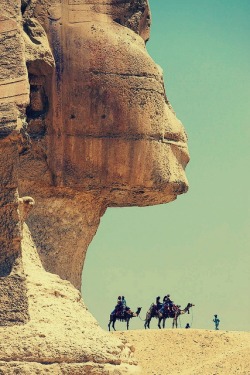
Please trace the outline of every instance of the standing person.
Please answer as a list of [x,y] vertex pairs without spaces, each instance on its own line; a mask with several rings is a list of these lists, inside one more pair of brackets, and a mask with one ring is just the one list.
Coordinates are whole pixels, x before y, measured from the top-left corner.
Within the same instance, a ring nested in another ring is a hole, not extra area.
[[217,315],[215,313],[213,321],[215,324],[215,330],[219,330],[219,325],[220,321]]
[[188,328],[189,330],[190,326],[188,322],[185,327],[187,330]]

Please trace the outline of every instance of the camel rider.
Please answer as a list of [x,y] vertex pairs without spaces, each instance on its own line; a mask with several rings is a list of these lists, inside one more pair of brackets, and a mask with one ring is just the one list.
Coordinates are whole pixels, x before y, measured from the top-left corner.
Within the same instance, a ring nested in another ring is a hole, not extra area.
[[163,302],[164,303],[169,305],[173,305],[173,301],[170,299],[170,295],[168,293],[165,297],[164,295]]
[[111,314],[113,315],[117,315],[121,312],[122,308],[122,297],[120,296],[118,296],[117,303],[114,310],[113,310]]
[[122,312],[124,313],[126,309],[126,301],[124,296],[122,296],[121,301],[122,308]]
[[159,295],[156,299],[156,305],[155,303],[156,309],[158,312],[161,308],[163,304],[160,302],[160,297]]
[[165,297],[164,295],[163,302],[163,307],[165,304],[166,309],[170,312],[173,310],[173,306],[174,304],[172,300],[171,301],[170,296],[168,293]]

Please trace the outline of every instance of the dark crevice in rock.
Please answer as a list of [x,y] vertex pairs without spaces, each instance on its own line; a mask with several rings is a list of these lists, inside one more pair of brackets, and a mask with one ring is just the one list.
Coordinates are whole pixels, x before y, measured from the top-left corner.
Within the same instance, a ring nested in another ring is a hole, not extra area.
[[95,75],[108,75],[122,77],[126,77],[143,78],[148,78],[153,79],[159,81],[159,76],[156,74],[150,74],[146,72],[138,74],[125,73],[119,72],[106,72],[102,71],[92,70],[91,73]]
[[27,121],[28,125],[27,130],[31,139],[39,139],[44,137],[46,133],[46,129],[45,118],[48,112],[49,108],[49,101],[44,88],[43,83],[39,82],[36,82],[36,76],[31,75],[29,76],[30,86],[30,103],[27,107],[26,111]]
[[13,265],[15,261],[16,257],[17,256],[13,255],[9,257],[6,257],[0,264],[0,277],[4,277],[9,276],[12,270]]
[[21,0],[21,12],[23,16],[28,6],[30,5],[31,1],[32,0]]

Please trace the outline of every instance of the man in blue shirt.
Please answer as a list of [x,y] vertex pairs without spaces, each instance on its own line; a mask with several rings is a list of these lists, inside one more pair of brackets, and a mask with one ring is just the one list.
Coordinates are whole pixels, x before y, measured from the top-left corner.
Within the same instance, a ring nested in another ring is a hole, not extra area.
[[213,321],[215,324],[215,330],[219,330],[219,325],[220,321],[216,314],[215,313]]

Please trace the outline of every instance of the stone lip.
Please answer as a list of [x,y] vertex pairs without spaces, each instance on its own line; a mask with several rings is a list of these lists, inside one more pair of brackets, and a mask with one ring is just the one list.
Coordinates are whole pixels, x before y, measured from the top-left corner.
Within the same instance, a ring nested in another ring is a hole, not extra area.
[[[82,301],[79,291],[74,288],[70,282],[61,279],[56,275],[44,271],[27,227],[24,224],[24,237],[22,243],[22,254],[23,266],[27,284],[27,293],[29,304],[30,321],[24,325],[9,327],[0,327],[0,371],[4,361],[10,363],[14,366],[17,361],[19,365],[23,363],[49,365],[61,364],[64,368],[65,364],[70,365],[94,368],[101,369],[110,368],[106,374],[113,373],[112,366],[122,369],[120,373],[133,373],[137,368],[133,353],[129,345],[120,341],[101,329]],[[106,373],[98,370],[96,374]]]

